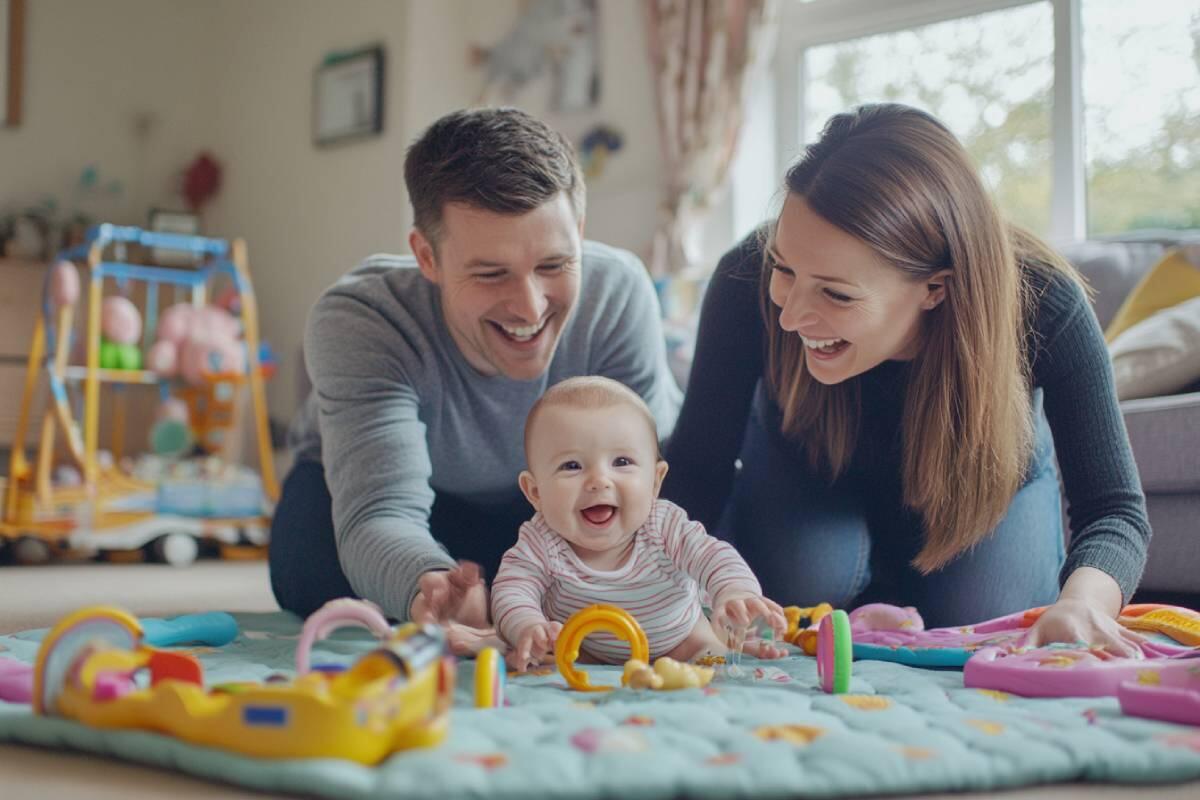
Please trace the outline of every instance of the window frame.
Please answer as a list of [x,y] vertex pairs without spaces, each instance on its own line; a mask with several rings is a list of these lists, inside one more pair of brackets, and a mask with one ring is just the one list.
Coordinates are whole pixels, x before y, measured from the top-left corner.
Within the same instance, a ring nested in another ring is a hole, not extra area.
[[886,4],[873,0],[822,0],[806,3],[784,1],[779,18],[780,23],[773,70],[775,79],[775,130],[777,175],[782,175],[799,151],[805,126],[805,94],[808,79],[804,72],[804,54],[808,48],[863,37],[901,31],[932,24],[1037,3],[1049,3],[1053,12],[1054,41],[1051,131],[1052,145],[1052,179],[1050,229],[1046,238],[1058,245],[1083,240],[1087,236],[1086,179],[1083,144],[1084,116],[1082,93],[1082,31],[1080,17],[1081,0],[890,0]]

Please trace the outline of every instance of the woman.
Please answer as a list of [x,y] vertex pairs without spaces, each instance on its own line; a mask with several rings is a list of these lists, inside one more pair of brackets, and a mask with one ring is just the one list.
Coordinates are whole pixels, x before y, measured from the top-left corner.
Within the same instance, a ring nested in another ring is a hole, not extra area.
[[[1033,643],[1082,640],[1127,655],[1134,640],[1114,619],[1137,586],[1150,536],[1143,495],[1113,388],[1108,352],[1077,273],[1037,239],[1002,222],[965,150],[941,123],[919,110],[886,103],[835,116],[786,176],[787,196],[777,219],[722,258],[705,299],[687,397],[667,453],[671,468],[663,493],[737,546],[762,582],[765,593],[785,603],[853,605],[874,600],[916,606],[930,626],[968,624],[1024,608],[1052,604],[1034,628]],[[1071,547],[1064,552],[1056,450],[1070,511]]]

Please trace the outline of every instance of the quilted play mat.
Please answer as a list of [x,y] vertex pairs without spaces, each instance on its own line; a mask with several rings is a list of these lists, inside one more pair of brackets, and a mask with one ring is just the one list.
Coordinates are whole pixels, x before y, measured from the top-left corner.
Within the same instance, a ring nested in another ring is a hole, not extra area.
[[[259,789],[341,798],[518,798],[835,797],[941,791],[989,790],[1066,781],[1165,783],[1200,779],[1200,728],[1123,715],[1116,698],[1028,699],[998,691],[964,688],[961,670],[926,670],[886,661],[855,661],[848,694],[825,694],[819,689],[815,658],[800,655],[769,662],[746,658],[738,678],[721,675],[706,688],[664,692],[621,690],[588,694],[569,691],[557,671],[508,677],[505,707],[474,709],[474,661],[460,661],[448,737],[438,747],[400,751],[374,768],[338,759],[261,760],[184,742],[160,734],[130,730],[100,731],[67,719],[35,716],[28,704],[0,701],[0,740],[96,753]],[[222,647],[183,647],[202,661],[206,682],[264,681],[273,674],[292,675],[300,624],[294,617],[279,613],[237,615],[238,637]],[[313,647],[313,658],[327,664],[351,663],[376,645],[367,631],[343,629]],[[45,630],[0,637],[0,656],[31,663]],[[617,684],[620,674],[617,667],[585,667],[594,683]]]

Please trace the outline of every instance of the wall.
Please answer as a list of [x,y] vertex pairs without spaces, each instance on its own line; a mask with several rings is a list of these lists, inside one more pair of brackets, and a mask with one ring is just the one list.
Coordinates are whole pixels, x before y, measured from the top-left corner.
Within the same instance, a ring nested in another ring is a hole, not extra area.
[[[218,16],[214,6],[182,0],[106,0],[102,3],[61,0],[35,0],[26,4],[25,80],[22,122],[18,128],[0,129],[0,212],[41,203],[48,194],[55,197],[62,212],[81,210],[103,219],[144,225],[150,206],[178,206],[174,188],[177,174],[201,147],[211,143],[215,123],[211,116],[216,87],[211,66]],[[89,192],[78,189],[80,175],[89,164],[97,167],[98,189]],[[139,115],[150,121],[145,135],[139,137],[134,128]],[[113,182],[120,183],[120,191],[109,191]]]
[[[224,186],[203,217],[206,233],[247,239],[264,335],[282,356],[281,370],[268,390],[272,414],[285,420],[294,412],[300,367],[298,353],[307,312],[321,291],[366,255],[379,251],[406,252],[411,215],[402,175],[404,151],[429,123],[450,110],[474,104],[481,95],[483,72],[469,64],[469,46],[493,44],[508,32],[521,4],[516,0],[399,0],[107,0],[103,3],[38,0],[29,4],[26,122],[13,132],[0,131],[0,210],[17,195],[26,203],[47,186],[68,190],[86,162],[99,164],[102,178],[121,177],[130,188],[94,212],[101,218],[141,224],[150,205],[180,205],[172,195],[173,176],[202,148],[211,149],[224,167]],[[622,131],[626,145],[589,184],[587,235],[648,255],[657,212],[660,147],[638,1],[607,0],[601,4],[603,87],[598,109],[555,116],[546,112],[549,82],[534,81],[510,101],[542,117],[575,141],[601,121]],[[384,134],[336,147],[317,149],[311,139],[312,72],[327,53],[382,42],[387,52]],[[159,122],[143,148],[132,134],[134,111],[150,111]]]

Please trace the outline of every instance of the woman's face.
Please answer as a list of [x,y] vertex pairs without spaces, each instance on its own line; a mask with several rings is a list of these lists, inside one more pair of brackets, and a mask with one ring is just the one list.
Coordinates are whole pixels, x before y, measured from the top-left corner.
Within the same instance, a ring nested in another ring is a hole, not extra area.
[[921,314],[936,307],[944,299],[946,270],[916,281],[882,259],[868,245],[817,215],[801,196],[789,192],[767,255],[771,262],[769,293],[771,301],[780,309],[779,326],[803,338],[807,371],[822,384],[833,385],[865,372],[887,360],[910,360],[919,353]]

